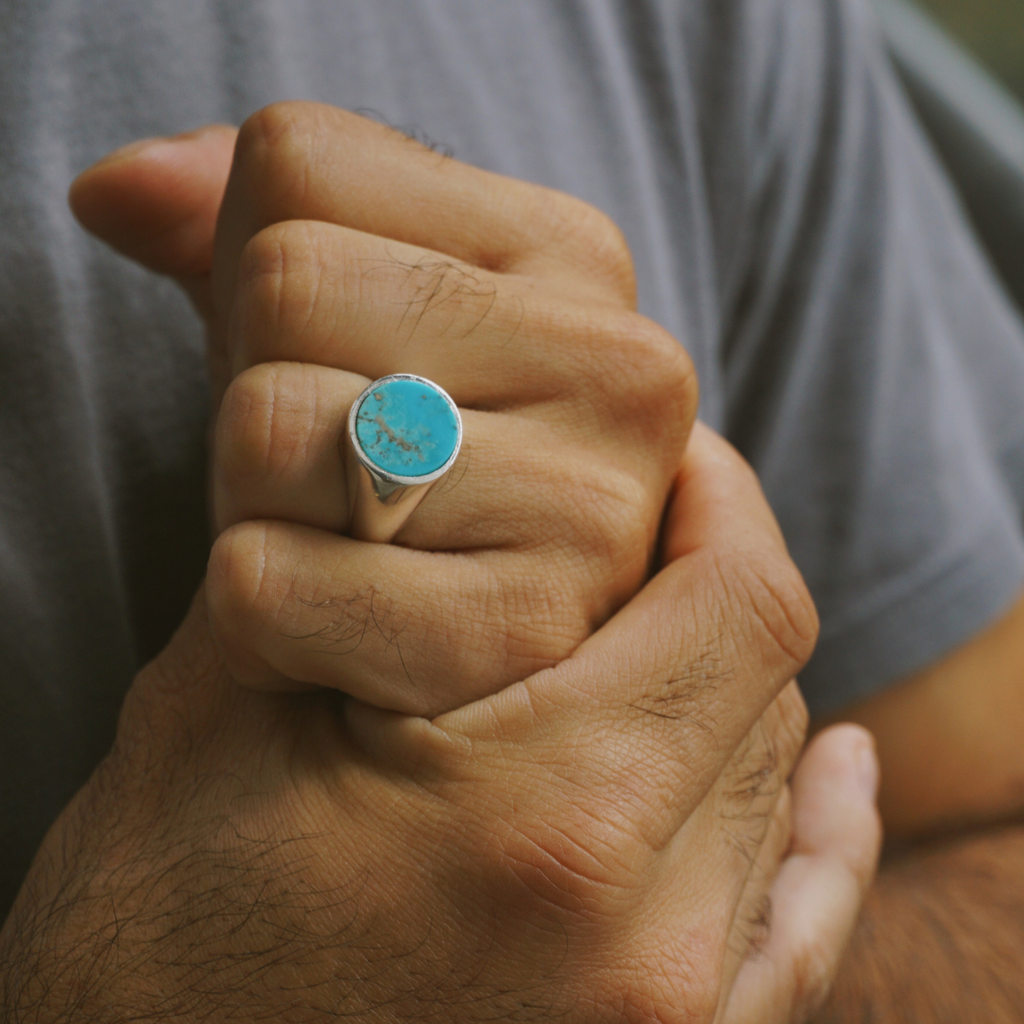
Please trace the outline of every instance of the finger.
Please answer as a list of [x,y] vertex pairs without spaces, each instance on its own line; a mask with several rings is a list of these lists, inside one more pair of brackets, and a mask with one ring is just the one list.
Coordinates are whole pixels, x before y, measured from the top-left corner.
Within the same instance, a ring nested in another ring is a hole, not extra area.
[[69,202],[73,212],[85,228],[118,251],[154,271],[177,279],[204,313],[209,305],[209,279],[217,217],[227,182],[237,130],[226,125],[213,125],[172,138],[143,140],[117,150],[79,175],[70,187]]
[[725,1024],[801,1024],[823,1003],[876,868],[882,830],[875,805],[878,771],[871,735],[857,726],[842,725],[823,732],[812,742],[793,779],[794,842],[772,889],[773,916],[769,937],[759,954],[741,967],[724,1016]]
[[[628,812],[653,848],[661,848],[691,814],[763,711],[809,656],[816,636],[817,619],[801,577],[789,559],[753,474],[727,444],[700,430],[690,444],[669,520],[671,528],[688,532],[682,554],[657,575],[637,597],[562,664],[484,702],[441,719],[437,724],[477,739],[481,751],[559,771],[570,781],[575,796],[598,814]],[[694,523],[683,520],[687,509],[694,510]],[[501,738],[492,748],[489,737]]]
[[[635,524],[655,509],[640,506],[634,474],[591,446],[567,444],[544,422],[497,414],[463,411],[464,443],[451,474],[434,486],[396,537],[398,543],[422,550],[455,552],[480,548],[576,552],[580,561],[604,561],[610,544],[616,545],[617,574],[638,587],[649,563],[654,542],[653,531],[638,530]],[[324,530],[348,533],[351,500],[341,440],[352,404],[369,381],[343,371],[296,363],[273,363],[254,367],[235,379],[225,396],[217,422],[213,479],[216,522],[219,531],[246,520],[280,519]]]
[[[769,890],[790,839],[790,798],[785,781],[802,749],[807,720],[806,707],[794,682],[783,690],[741,744],[704,799],[658,857],[659,875],[651,888],[642,943],[651,950],[652,961],[664,963],[674,941],[692,927],[695,907],[706,923],[706,934],[720,936],[726,945],[707,950],[720,973],[723,991],[727,993],[738,970],[750,952],[765,940],[771,916]],[[665,976],[673,974],[666,964]]]
[[307,220],[274,224],[251,238],[242,255],[228,339],[236,370],[264,361],[303,361],[341,368],[375,379],[396,372],[416,373],[439,382],[460,405],[476,408],[512,407],[580,395],[607,418],[627,411],[633,421],[653,404],[663,415],[648,425],[655,445],[670,420],[673,394],[689,419],[693,401],[692,367],[682,347],[660,327],[632,313],[573,302],[563,287],[484,270],[436,251],[330,224]]
[[[751,547],[760,546],[775,554],[786,551],[784,538],[752,468],[726,440],[698,420],[693,427],[690,444],[700,456],[684,461],[677,477],[674,499],[668,506],[663,532],[663,562],[668,565],[698,550],[740,544]],[[743,509],[742,517],[723,516],[722,511],[737,505]]]
[[[680,903],[681,879],[713,895],[726,922],[733,922],[726,954],[734,974],[749,949],[760,940],[767,902],[765,898],[782,852],[772,861],[772,852],[782,840],[779,830],[789,830],[789,801],[786,781],[799,757],[805,738],[808,719],[806,705],[794,681],[782,690],[738,747],[711,789],[662,854],[662,868],[671,896],[661,901],[666,909],[663,919],[667,931],[678,926],[680,905],[685,906],[686,894]],[[695,850],[707,851],[714,850],[706,858],[695,856]],[[733,892],[732,903],[719,894]]]
[[759,956],[770,935],[774,909],[771,898],[771,887],[792,841],[792,801],[789,786],[782,783],[761,844],[756,850],[743,890],[734,912],[722,969],[720,1015],[725,1013],[729,997],[740,969],[749,959]]
[[532,268],[559,274],[569,283],[595,282],[590,293],[604,301],[631,307],[636,303],[632,267],[621,232],[602,214],[578,200],[547,189],[495,175],[443,157],[390,128],[336,108],[310,103],[279,103],[250,116],[241,129],[225,202],[214,265],[214,285],[223,309],[229,309],[239,258],[248,240],[268,225],[285,220],[321,220],[440,252],[485,269],[522,272]]
[[770,937],[773,909],[770,892],[780,865],[792,843],[792,805],[791,790],[787,784],[780,783],[776,800],[760,843],[756,850],[749,876],[737,909],[734,930],[730,939],[729,951],[733,966],[726,971],[726,978],[730,983],[734,979],[741,964],[749,958],[758,956]]
[[250,520],[223,532],[212,547],[206,586],[212,628],[234,676],[246,686],[279,691],[301,684],[336,688],[372,705],[428,718],[494,692],[516,680],[565,658],[596,626],[612,598],[607,583],[580,569],[564,549],[533,553],[488,551],[463,555],[417,551],[394,545],[370,544],[283,522]]
[[[669,877],[676,880],[694,871],[693,851],[700,835],[716,834],[727,851],[710,859],[713,866],[710,878],[733,877],[743,865],[748,871],[765,855],[761,852],[786,783],[803,749],[808,719],[806,705],[794,680],[783,689],[739,745],[703,800],[663,853],[664,869]],[[758,902],[753,888],[748,901],[751,907]]]
[[341,534],[348,531],[352,505],[341,441],[351,406],[370,382],[363,376],[297,363],[275,363],[258,366],[235,378],[225,394],[217,419],[212,474],[215,524],[218,532],[249,519],[280,519]]

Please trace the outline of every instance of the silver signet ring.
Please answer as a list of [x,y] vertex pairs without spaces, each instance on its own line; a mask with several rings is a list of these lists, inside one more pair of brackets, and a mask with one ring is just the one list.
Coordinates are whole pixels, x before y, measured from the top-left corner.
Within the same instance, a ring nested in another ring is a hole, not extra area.
[[391,541],[433,484],[449,471],[458,457],[463,435],[462,417],[452,398],[438,385],[424,378],[409,374],[395,374],[378,379],[363,391],[352,406],[343,443],[351,508],[350,537],[381,543]]

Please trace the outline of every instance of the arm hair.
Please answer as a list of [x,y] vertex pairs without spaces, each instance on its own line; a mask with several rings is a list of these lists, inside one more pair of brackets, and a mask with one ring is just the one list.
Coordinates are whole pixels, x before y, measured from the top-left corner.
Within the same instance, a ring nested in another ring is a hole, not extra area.
[[893,859],[883,869],[865,904],[862,915],[829,1000],[814,1024],[1019,1024],[1024,1018],[1024,826],[1013,826],[930,845]]

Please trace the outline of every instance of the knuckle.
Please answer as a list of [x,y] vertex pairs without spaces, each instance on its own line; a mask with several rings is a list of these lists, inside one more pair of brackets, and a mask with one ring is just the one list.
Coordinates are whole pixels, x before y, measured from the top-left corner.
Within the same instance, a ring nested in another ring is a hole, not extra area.
[[[591,371],[585,375],[586,386],[615,412],[617,419],[637,425],[648,439],[652,436],[661,442],[671,441],[673,465],[677,462],[696,412],[698,397],[697,377],[692,360],[682,345],[658,324],[635,313],[605,310],[587,334],[586,345],[581,352]],[[664,450],[666,446],[660,443],[647,448]]]
[[[473,836],[472,857],[482,890],[500,916],[556,921],[567,935],[614,929],[631,913],[645,884],[645,864],[632,837],[625,836],[582,801],[541,799],[520,790],[481,820]],[[578,981],[599,1018],[648,1022],[652,1024],[711,1024],[720,1001],[721,967],[717,925],[701,920],[668,936],[659,930],[656,949],[641,939],[624,956],[621,949],[606,960],[599,953]]]
[[633,469],[623,469],[607,462],[590,459],[560,484],[559,504],[572,511],[565,519],[556,541],[563,551],[577,556],[577,564],[570,565],[571,574],[566,578],[578,581],[582,592],[577,600],[601,607],[596,618],[604,620],[609,604],[616,606],[636,592],[648,570],[657,533],[657,499]]
[[634,314],[629,319],[621,340],[624,356],[634,368],[635,385],[643,402],[642,408],[651,410],[658,418],[688,425],[695,413],[697,401],[697,378],[692,360],[682,345],[665,330],[651,320]]
[[629,308],[634,308],[636,300],[636,283],[634,266],[631,251],[622,231],[610,217],[597,208],[575,197],[556,193],[557,199],[552,211],[555,235],[565,238],[583,265],[603,283],[610,286]]
[[306,160],[316,137],[318,128],[323,117],[323,109],[319,104],[303,101],[284,101],[271,104],[249,116],[243,123],[239,131],[235,154],[236,163],[246,175],[255,176],[277,196],[286,195],[298,189],[305,193],[307,181]]
[[270,535],[266,523],[246,522],[231,527],[223,532],[214,543],[209,560],[206,587],[210,623],[215,636],[230,653],[250,647],[253,630],[278,616],[283,599],[273,586],[273,573],[267,571],[270,554]]
[[300,477],[307,460],[309,443],[314,433],[316,401],[305,368],[270,364],[263,364],[245,371],[233,381],[226,392],[218,419],[216,472],[221,483],[229,493],[252,484],[266,481],[285,482]]
[[240,127],[237,145],[244,155],[258,148],[273,147],[283,135],[295,131],[297,125],[303,121],[308,105],[302,101],[279,101],[267,105],[248,116]]
[[592,207],[587,207],[588,216],[584,220],[584,233],[594,258],[612,282],[616,284],[624,296],[635,302],[636,283],[632,255],[624,234],[611,218]]
[[305,221],[288,221],[262,229],[247,242],[240,256],[237,283],[238,344],[247,365],[305,351],[305,339],[314,332],[320,303],[321,263],[315,226]]
[[760,656],[778,669],[780,679],[794,676],[808,661],[816,644],[818,632],[818,616],[802,575],[786,554],[759,549],[738,548],[727,552],[721,550],[715,556],[725,590],[736,603],[742,620],[750,626],[752,640]]

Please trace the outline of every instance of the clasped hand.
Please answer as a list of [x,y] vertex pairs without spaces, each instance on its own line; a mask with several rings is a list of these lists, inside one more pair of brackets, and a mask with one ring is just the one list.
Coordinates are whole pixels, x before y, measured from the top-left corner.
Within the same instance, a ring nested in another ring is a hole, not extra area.
[[[72,196],[82,222],[119,249],[183,283],[207,319],[218,409],[214,465],[216,538],[207,584],[169,648],[139,675],[126,700],[114,749],[49,834],[2,935],[5,1008],[44,1020],[252,1020],[558,1018],[593,1020],[778,1022],[802,1020],[824,995],[877,856],[873,754],[861,731],[840,727],[816,739],[787,787],[804,739],[805,711],[792,680],[814,645],[815,615],[752,473],[725,443],[694,423],[693,372],[679,344],[636,314],[629,257],[617,230],[579,201],[447,161],[380,126],[326,107],[288,103],[257,114],[235,135],[224,128],[130,150],[86,173]],[[430,493],[393,545],[367,545],[344,537],[349,503],[337,440],[350,403],[370,379],[392,372],[419,372],[444,386],[465,411],[466,448],[453,477]]]

